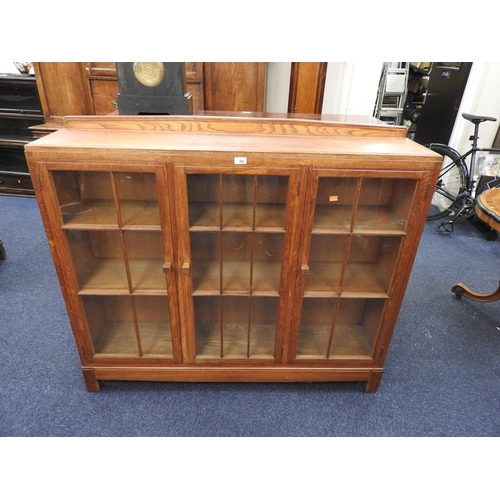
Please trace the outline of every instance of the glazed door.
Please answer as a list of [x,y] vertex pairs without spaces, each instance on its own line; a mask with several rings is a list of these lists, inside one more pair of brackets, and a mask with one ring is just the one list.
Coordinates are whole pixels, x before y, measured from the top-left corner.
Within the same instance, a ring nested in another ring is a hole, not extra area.
[[181,277],[185,315],[183,325],[186,329],[186,357],[192,361],[214,363],[245,361],[259,363],[280,362],[283,354],[283,334],[290,319],[286,312],[288,287],[293,286],[294,279],[287,279],[294,258],[291,249],[297,234],[298,220],[297,213],[301,198],[297,171],[292,169],[271,170],[229,169],[220,170],[178,166],[177,171],[182,200],[178,215],[182,226]]
[[74,326],[84,357],[96,361],[112,358],[124,358],[142,361],[181,361],[181,352],[176,323],[176,302],[172,272],[172,249],[169,213],[164,199],[160,204],[165,189],[165,176],[162,166],[129,167],[120,165],[106,165],[107,171],[100,170],[98,165],[89,165],[79,171],[65,164],[48,164],[44,174],[44,188],[47,196],[53,196],[51,220],[63,266],[69,304],[72,309],[79,311],[81,320]]
[[370,177],[354,176],[339,177],[322,171],[316,173],[309,195],[315,200],[314,209],[305,225],[301,262],[301,275],[297,289],[294,328],[295,335],[290,352],[290,360],[297,362],[345,361],[353,360],[370,362],[380,354],[375,348],[383,327],[382,322],[388,302],[396,289],[402,294],[406,285],[396,278],[400,253],[407,248],[407,237],[418,180],[415,173],[412,178],[392,176],[383,173],[371,172]]

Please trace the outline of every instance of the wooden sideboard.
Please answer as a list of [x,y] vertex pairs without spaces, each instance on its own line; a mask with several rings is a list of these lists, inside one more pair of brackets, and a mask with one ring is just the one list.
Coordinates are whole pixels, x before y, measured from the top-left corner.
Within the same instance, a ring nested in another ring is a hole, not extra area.
[[312,381],[363,381],[367,392],[377,391],[442,159],[435,153],[405,138],[406,128],[335,121],[261,117],[202,116],[164,117],[67,117],[64,128],[26,146],[26,154],[60,283],[68,311],[87,389],[98,392],[102,380],[285,382]]

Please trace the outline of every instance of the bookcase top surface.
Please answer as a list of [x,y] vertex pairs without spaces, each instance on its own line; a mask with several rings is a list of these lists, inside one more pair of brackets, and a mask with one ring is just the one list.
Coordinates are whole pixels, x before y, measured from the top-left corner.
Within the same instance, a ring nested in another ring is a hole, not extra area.
[[415,156],[435,159],[439,156],[424,147],[406,138],[406,128],[370,123],[365,117],[357,123],[300,118],[271,117],[248,116],[127,116],[78,116],[65,118],[64,128],[37,140],[26,147],[33,151],[49,148],[105,148],[109,150],[148,150],[178,152],[185,151],[239,151],[284,154],[327,154]]

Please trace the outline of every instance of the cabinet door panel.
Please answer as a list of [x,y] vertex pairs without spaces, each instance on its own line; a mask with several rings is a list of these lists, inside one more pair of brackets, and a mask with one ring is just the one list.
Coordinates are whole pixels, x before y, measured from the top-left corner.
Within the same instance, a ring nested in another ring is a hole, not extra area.
[[308,271],[298,279],[303,283],[296,288],[303,291],[295,315],[297,334],[296,351],[290,355],[293,360],[336,360],[356,358],[369,361],[372,357],[386,303],[390,298],[400,252],[405,242],[413,203],[418,183],[418,176],[411,177],[406,175],[361,172],[356,176],[337,176],[333,173],[319,171],[309,194],[315,201],[313,212],[305,224],[303,244],[302,265]]
[[191,356],[197,361],[247,358],[272,361],[279,350],[277,336],[279,318],[284,316],[284,288],[286,280],[283,276],[284,261],[290,258],[290,239],[294,233],[292,228],[296,222],[295,217],[286,218],[287,210],[295,210],[290,201],[297,186],[297,172],[289,169],[280,175],[254,175],[248,170],[213,173],[201,173],[191,166],[186,173],[180,176],[186,184],[187,227],[183,228],[189,244],[181,262],[189,262],[189,277],[184,276],[191,295],[184,298],[190,303],[186,307],[187,337],[194,339]]
[[54,200],[51,218],[60,245],[68,250],[71,260],[64,272],[74,307],[81,314],[95,359],[114,358],[151,358],[180,360],[181,354],[179,332],[172,327],[172,320],[176,325],[177,303],[172,276],[168,273],[173,257],[169,213],[166,200],[160,203],[158,194],[166,182],[163,167],[141,167],[141,172],[122,165],[106,166],[109,170],[103,172],[98,165],[81,165],[77,171],[64,164],[48,164],[46,173]]

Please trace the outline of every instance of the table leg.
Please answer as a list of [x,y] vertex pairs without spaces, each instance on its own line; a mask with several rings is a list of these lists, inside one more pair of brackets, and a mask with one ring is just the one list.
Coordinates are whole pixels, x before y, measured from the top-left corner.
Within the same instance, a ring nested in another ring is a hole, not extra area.
[[484,294],[476,293],[463,284],[460,283],[453,286],[451,290],[456,296],[459,300],[463,296],[472,300],[480,302],[492,302],[500,299],[500,283],[496,291],[492,293],[488,294]]

